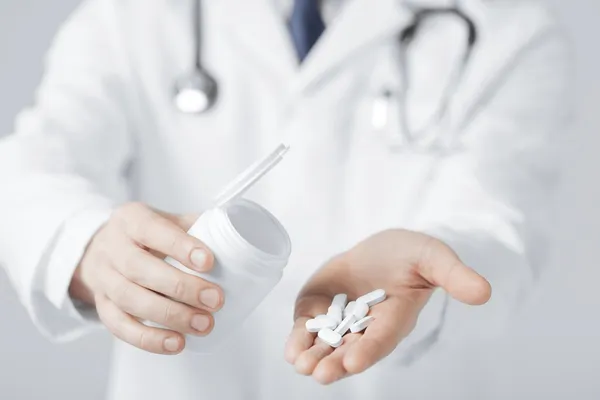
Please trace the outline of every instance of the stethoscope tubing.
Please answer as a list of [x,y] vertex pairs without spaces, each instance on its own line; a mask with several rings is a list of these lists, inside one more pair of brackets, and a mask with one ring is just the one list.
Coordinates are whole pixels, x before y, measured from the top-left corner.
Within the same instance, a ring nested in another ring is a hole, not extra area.
[[[401,132],[397,133],[403,137],[398,142],[402,147],[419,145],[427,147],[436,140],[436,133],[432,125],[439,124],[447,113],[452,98],[459,88],[473,49],[478,39],[476,24],[456,5],[446,8],[437,8],[415,9],[413,22],[399,34],[400,58],[401,67],[400,72],[403,82],[400,95]],[[462,20],[467,29],[467,48],[457,72],[443,92],[441,102],[434,117],[427,126],[416,131],[412,131],[406,118],[407,112],[407,99],[410,88],[410,78],[406,60],[406,49],[414,39],[419,27],[426,18],[437,15],[450,15],[454,15]],[[197,98],[201,100],[200,104],[189,106],[184,111],[177,101],[176,102],[180,111],[190,114],[200,114],[208,111],[215,105],[218,95],[218,83],[203,65],[202,0],[194,0],[193,12],[194,50],[194,67],[192,73],[177,80],[175,92],[175,99],[183,93],[195,93]],[[390,95],[386,101],[391,102]]]

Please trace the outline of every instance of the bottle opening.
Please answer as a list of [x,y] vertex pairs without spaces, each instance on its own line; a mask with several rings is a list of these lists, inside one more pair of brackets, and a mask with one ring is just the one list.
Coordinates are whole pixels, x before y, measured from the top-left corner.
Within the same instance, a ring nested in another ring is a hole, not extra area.
[[268,211],[254,203],[246,201],[236,201],[226,205],[226,211],[229,221],[240,236],[251,245],[261,251],[268,254],[279,257],[288,257],[290,252],[291,245],[287,233],[278,221]]

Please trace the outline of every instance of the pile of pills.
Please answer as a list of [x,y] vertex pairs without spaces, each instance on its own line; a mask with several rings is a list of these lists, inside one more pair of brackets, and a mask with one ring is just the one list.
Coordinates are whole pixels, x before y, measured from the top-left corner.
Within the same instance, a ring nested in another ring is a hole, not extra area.
[[347,294],[339,294],[335,295],[329,308],[327,314],[319,315],[312,319],[306,321],[306,329],[312,333],[318,333],[318,337],[330,346],[335,348],[340,346],[343,342],[342,337],[349,331],[353,333],[363,332],[375,318],[367,315],[371,307],[382,302],[386,299],[386,292],[382,289],[378,289],[360,297],[355,301],[351,301],[347,303]]

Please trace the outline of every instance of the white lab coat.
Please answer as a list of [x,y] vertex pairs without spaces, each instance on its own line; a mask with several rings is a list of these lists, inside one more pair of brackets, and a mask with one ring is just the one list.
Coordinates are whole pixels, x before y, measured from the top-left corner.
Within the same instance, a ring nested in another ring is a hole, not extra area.
[[[398,0],[349,0],[300,68],[283,20],[269,0],[205,0],[203,60],[219,84],[219,102],[214,110],[203,116],[182,116],[172,107],[173,82],[192,66],[191,0],[94,0],[83,3],[61,29],[49,54],[47,70],[33,106],[18,117],[14,134],[0,142],[0,260],[38,329],[55,340],[71,340],[97,324],[90,310],[76,311],[66,294],[70,277],[88,241],[116,204],[133,198],[170,212],[201,212],[226,182],[285,138],[294,150],[248,196],[266,206],[283,221],[293,240],[294,253],[283,280],[220,353],[209,356],[182,355],[170,357],[149,354],[116,342],[109,398],[117,400],[190,399],[292,399],[325,398],[428,399],[442,393],[431,374],[440,374],[455,387],[456,398],[481,398],[481,387],[473,394],[463,378],[452,380],[468,357],[446,360],[443,352],[472,338],[498,334],[537,276],[549,229],[547,207],[557,179],[555,150],[565,129],[569,108],[569,49],[547,10],[535,2],[463,0],[464,8],[477,25],[479,38],[462,81],[452,99],[440,131],[457,133],[461,147],[443,158],[437,152],[394,152],[370,124],[374,98],[385,88],[401,88],[397,35],[410,21],[410,12]],[[283,347],[290,328],[295,294],[311,273],[329,257],[373,233],[389,227],[420,229],[448,241],[465,260],[490,280],[495,291],[489,304],[477,308],[460,305],[438,291],[425,309],[414,333],[386,360],[365,373],[325,388],[298,374],[283,359]],[[412,75],[408,106],[409,124],[415,129],[426,124],[440,103],[440,94],[465,47],[464,29],[454,18],[446,18],[423,26],[407,57]],[[401,130],[398,118],[391,118],[385,132]]]

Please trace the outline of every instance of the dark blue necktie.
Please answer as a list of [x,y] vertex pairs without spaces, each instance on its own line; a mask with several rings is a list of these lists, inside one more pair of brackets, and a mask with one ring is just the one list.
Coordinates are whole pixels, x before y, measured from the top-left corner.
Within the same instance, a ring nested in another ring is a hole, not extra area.
[[319,5],[319,0],[294,0],[294,5],[291,17],[289,23],[291,33],[299,60],[302,62],[325,29],[325,26],[320,14]]

